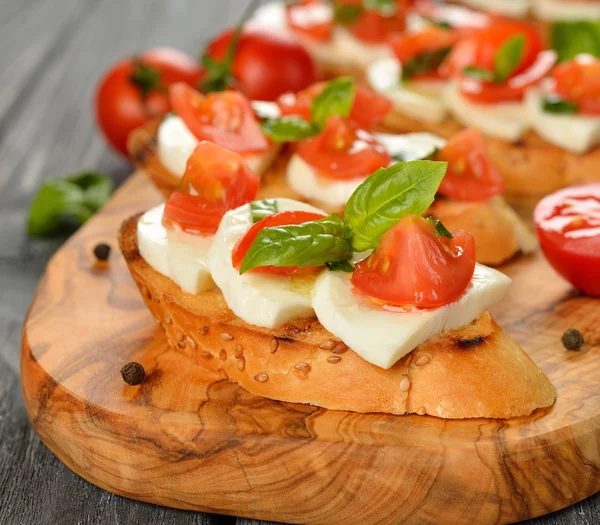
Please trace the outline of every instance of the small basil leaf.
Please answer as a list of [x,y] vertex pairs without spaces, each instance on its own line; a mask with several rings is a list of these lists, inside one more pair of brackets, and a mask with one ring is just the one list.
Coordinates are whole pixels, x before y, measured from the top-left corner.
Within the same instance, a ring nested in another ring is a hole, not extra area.
[[553,23],[550,30],[550,42],[551,48],[557,52],[559,62],[571,59],[580,54],[586,53],[600,58],[600,21],[562,21]]
[[44,237],[53,235],[67,229],[72,230],[72,224],[81,225],[86,221],[108,200],[113,188],[112,180],[105,175],[89,172],[47,182],[41,187],[30,206],[27,229],[28,235],[35,237]]
[[269,139],[276,143],[300,141],[315,136],[320,132],[320,128],[313,123],[305,120],[297,116],[285,116],[281,118],[268,118],[261,123],[261,129]]
[[349,77],[338,77],[328,83],[320,94],[314,98],[311,104],[311,119],[313,123],[322,129],[324,128],[329,118],[334,115],[338,115],[345,118],[349,115],[354,101],[356,86],[355,80]]
[[342,262],[327,262],[326,267],[331,271],[341,271],[351,273],[354,271],[354,266],[348,261],[344,261]]
[[542,107],[543,111],[550,113],[557,114],[572,114],[578,112],[579,108],[577,104],[558,98],[553,97],[544,99],[542,103]]
[[376,248],[380,237],[400,220],[405,214],[415,214],[420,215],[426,211],[433,201],[438,188],[446,172],[447,163],[422,160],[421,161],[401,162],[386,168],[379,169],[357,188],[346,205],[344,214],[353,235],[352,242],[354,249],[358,252]]
[[333,8],[334,10],[333,15],[334,21],[343,24],[348,24],[348,25],[356,23],[363,13],[363,9],[361,5],[345,4],[340,4],[334,1]]
[[526,39],[524,34],[517,34],[503,43],[494,56],[494,72],[496,82],[501,83],[508,79],[513,72],[517,69],[523,57],[525,48]]
[[402,80],[406,81],[415,76],[415,75],[427,73],[438,69],[450,51],[450,47],[422,53],[408,60],[406,63],[402,65]]
[[462,70],[463,75],[480,80],[488,82],[491,82],[495,80],[495,76],[493,72],[485,69],[474,66],[468,66]]
[[274,214],[278,212],[277,201],[274,199],[265,199],[258,201],[254,201],[250,203],[251,214],[252,218],[252,222],[255,223],[262,219],[266,217]]
[[433,217],[428,217],[427,219],[434,225],[436,233],[436,235],[446,237],[452,239],[453,237],[452,233],[445,227],[441,221],[436,219]]
[[323,265],[328,262],[341,262],[349,260],[352,255],[352,247],[350,241],[350,231],[345,221],[338,214],[331,214],[326,218],[297,225],[278,226],[264,229],[260,231],[244,258],[240,271],[240,275],[254,267],[271,266],[289,266],[304,267],[310,265]]
[[394,15],[397,11],[397,0],[363,0],[363,5],[365,9],[373,11],[377,11],[379,15],[386,17],[390,17]]

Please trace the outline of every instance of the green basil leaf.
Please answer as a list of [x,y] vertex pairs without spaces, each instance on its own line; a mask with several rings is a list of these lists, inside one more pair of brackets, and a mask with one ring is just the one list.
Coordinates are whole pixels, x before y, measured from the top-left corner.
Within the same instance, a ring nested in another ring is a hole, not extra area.
[[113,183],[108,176],[90,172],[45,182],[30,205],[27,229],[28,235],[35,237],[47,237],[72,228],[73,224],[80,225],[89,219],[109,198],[113,188]]
[[341,271],[351,273],[354,271],[354,266],[348,261],[344,261],[342,262],[327,262],[326,267],[331,271]]
[[580,54],[585,53],[590,54],[596,57],[600,57],[600,21],[566,21],[553,23],[550,30],[550,45],[557,53],[559,62],[571,59]]
[[324,128],[329,118],[334,115],[338,115],[345,118],[349,116],[354,101],[356,86],[355,80],[349,77],[338,77],[328,83],[320,94],[314,98],[311,104],[311,121],[320,128]]
[[493,72],[485,69],[474,66],[468,66],[462,70],[463,75],[480,80],[488,82],[491,82],[495,80],[495,76]]
[[359,5],[347,4],[340,4],[334,1],[333,6],[333,15],[334,21],[339,23],[344,24],[350,25],[355,23],[359,20],[363,13],[363,7]]
[[252,218],[252,222],[255,223],[262,219],[266,217],[274,214],[278,212],[277,201],[274,199],[265,199],[258,201],[254,201],[250,203],[251,214]]
[[542,106],[543,111],[550,113],[559,114],[570,114],[577,113],[579,109],[578,105],[574,103],[561,99],[557,97],[543,99]]
[[406,81],[415,76],[415,75],[427,73],[438,69],[450,51],[450,47],[422,53],[408,60],[406,63],[402,65],[402,80]]
[[363,0],[363,5],[365,9],[373,11],[377,11],[379,15],[386,17],[390,17],[397,13],[397,4],[396,0]]
[[312,122],[309,122],[298,116],[285,116],[281,118],[268,118],[261,123],[261,129],[269,139],[276,143],[291,142],[303,140],[315,136],[320,132],[320,128]]
[[435,227],[436,235],[441,236],[447,237],[451,239],[453,238],[453,236],[451,232],[446,228],[440,220],[435,219],[435,218],[431,216],[427,218],[434,226]]
[[323,265],[328,262],[341,262],[349,260],[352,256],[351,233],[345,221],[338,214],[331,214],[326,218],[297,225],[289,225],[266,228],[260,231],[244,258],[240,271],[240,275],[254,267],[269,266],[291,266],[304,267],[310,265]]
[[496,82],[501,83],[508,79],[513,72],[517,69],[523,57],[525,48],[526,38],[524,34],[517,34],[503,43],[494,56],[494,61],[495,69],[494,73]]
[[346,205],[344,214],[353,235],[352,242],[355,251],[363,251],[376,248],[380,237],[400,220],[405,214],[415,214],[420,215],[426,211],[433,201],[438,188],[446,172],[448,163],[423,160],[420,161],[401,162],[386,168],[379,169],[357,188]]

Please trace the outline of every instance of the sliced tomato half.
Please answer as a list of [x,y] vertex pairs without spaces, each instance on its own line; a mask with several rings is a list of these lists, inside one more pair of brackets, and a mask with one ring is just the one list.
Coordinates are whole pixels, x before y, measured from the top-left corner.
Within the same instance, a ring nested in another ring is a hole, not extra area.
[[[368,130],[379,124],[392,109],[393,105],[390,100],[361,85],[357,85],[354,102],[349,117],[361,127]],[[288,93],[281,96],[277,101],[283,115],[297,115],[307,120],[311,120],[311,105],[314,98],[320,94],[328,83],[326,82],[318,82],[297,93]]]
[[436,160],[448,162],[448,169],[438,190],[439,193],[452,199],[466,201],[481,201],[503,193],[505,187],[503,178],[492,164],[486,149],[485,143],[480,131],[474,128],[469,128],[455,135],[436,156]]
[[239,92],[231,91],[212,93],[205,96],[196,90],[185,84],[179,83],[169,87],[169,97],[173,110],[184,122],[190,131],[200,140],[208,140],[222,147],[239,153],[262,152],[268,149],[270,145],[268,140],[260,128],[257,118],[249,100]]
[[330,118],[324,131],[317,137],[303,141],[298,145],[297,153],[304,161],[315,169],[320,175],[337,179],[350,179],[369,176],[378,169],[390,165],[391,157],[386,148],[381,144],[368,132],[362,129],[355,123],[337,116]]
[[[284,211],[268,216],[255,223],[238,241],[235,246],[232,253],[232,263],[235,268],[239,269],[242,265],[244,258],[260,231],[266,228],[304,223],[322,219],[325,215],[317,213],[302,211]],[[281,267],[269,266],[253,268],[249,272],[270,274],[289,277],[295,276],[297,277],[313,275],[322,268],[310,265],[302,268],[294,267]]]
[[600,115],[600,60],[590,55],[580,55],[574,59],[563,63],[555,68],[552,74],[552,78],[554,81],[554,88],[556,92],[562,99],[576,104],[580,113],[590,115]]
[[384,304],[396,306],[412,306],[420,308],[437,308],[454,302],[466,291],[474,272],[476,260],[475,241],[471,234],[461,230],[455,233],[452,239],[438,235],[432,222],[417,215],[407,215],[381,237],[379,245],[370,256],[356,265],[352,278],[352,283],[360,292]]

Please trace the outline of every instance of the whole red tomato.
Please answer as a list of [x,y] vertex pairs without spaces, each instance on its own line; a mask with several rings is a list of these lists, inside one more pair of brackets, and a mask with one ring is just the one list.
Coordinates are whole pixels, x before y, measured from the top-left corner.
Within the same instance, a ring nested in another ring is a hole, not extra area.
[[[250,99],[273,101],[284,93],[300,91],[316,81],[316,65],[306,50],[290,35],[274,30],[246,27],[239,39],[233,61],[232,73],[237,83],[236,87]],[[205,54],[216,60],[223,60],[229,47],[233,33],[231,29],[226,31],[209,44]]]
[[127,155],[127,138],[131,131],[157,116],[167,113],[170,109],[167,93],[169,85],[182,82],[195,87],[203,75],[203,71],[196,61],[178,50],[166,48],[150,49],[138,56],[126,58],[111,67],[101,80],[96,95],[96,116],[98,124],[106,139],[113,148],[124,155]]

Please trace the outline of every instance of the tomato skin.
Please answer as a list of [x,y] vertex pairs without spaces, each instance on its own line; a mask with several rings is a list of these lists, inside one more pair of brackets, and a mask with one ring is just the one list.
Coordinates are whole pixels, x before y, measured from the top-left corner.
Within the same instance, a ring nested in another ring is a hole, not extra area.
[[361,129],[354,123],[337,116],[330,118],[323,132],[316,137],[300,142],[297,148],[297,154],[308,164],[317,170],[321,176],[344,180],[362,177],[366,178],[378,169],[390,165],[391,157],[385,147],[377,142],[371,134]]
[[172,85],[169,91],[169,99],[174,110],[181,118],[192,133],[200,140],[209,140],[220,146],[239,153],[258,152],[266,151],[270,145],[268,140],[260,128],[258,120],[250,103],[241,93],[230,91],[221,92],[204,95],[183,83]]
[[[303,223],[323,219],[325,215],[317,213],[302,211],[285,211],[268,216],[255,223],[237,242],[232,252],[232,263],[235,268],[239,269],[243,262],[244,258],[260,231],[265,228]],[[281,267],[269,266],[253,268],[248,272],[261,273],[290,277],[294,276],[299,277],[313,275],[322,268],[311,265],[302,268],[294,267]]]
[[175,223],[185,231],[204,234],[215,234],[223,216],[228,210],[236,208],[256,198],[260,183],[259,177],[250,170],[241,156],[207,141],[200,142],[188,160],[186,171],[177,189],[169,198],[165,206],[163,222],[168,225]]
[[356,265],[352,278],[352,284],[361,292],[377,301],[393,306],[413,306],[419,308],[437,308],[454,302],[462,295],[470,283],[474,272],[476,259],[474,237],[469,233],[461,230],[455,233],[453,239],[436,235],[434,225],[422,217],[414,215],[407,215],[381,237],[379,245],[370,256]]
[[322,0],[302,0],[295,3],[286,5],[286,20],[289,27],[300,36],[304,36],[318,41],[325,42],[331,40],[333,28],[333,11],[330,6]]
[[[373,91],[361,85],[357,85],[353,105],[350,112],[349,118],[355,122],[362,128],[367,130],[371,129],[381,122],[385,117],[393,108],[393,103],[387,98],[379,95]],[[281,111],[282,115],[297,115],[307,120],[311,120],[311,106],[313,99],[321,93],[328,83],[324,81],[315,83],[307,88],[296,93],[285,93],[277,99],[277,103]]]
[[[289,91],[300,91],[317,80],[317,67],[311,56],[294,38],[286,33],[247,26],[240,38],[234,59],[232,71],[241,92],[252,100],[274,101],[280,95]],[[223,59],[227,52],[233,33],[233,28],[226,31],[210,43],[206,51],[209,56],[216,59]]]
[[559,274],[576,288],[591,296],[600,297],[600,183],[593,183],[565,188],[547,196],[539,202],[534,212],[534,220],[543,253],[550,264]]
[[[136,68],[134,57],[129,57],[112,66],[104,75],[98,85],[95,101],[95,112],[98,125],[107,141],[115,151],[127,156],[127,140],[130,132],[158,116],[165,114],[171,109],[167,95],[156,90],[149,93],[144,104],[141,89],[130,80]],[[167,87],[179,81],[195,87],[204,74],[197,62],[178,50],[166,48],[155,48],[142,53],[138,58],[144,65],[155,68],[161,73],[160,80],[162,85]]]
[[481,132],[475,128],[468,128],[451,138],[447,144],[436,156],[436,160],[448,162],[448,169],[438,190],[439,193],[452,199],[466,201],[481,201],[503,193],[505,186],[503,178],[496,169],[489,158]]
[[[410,2],[407,0],[396,0],[395,4],[396,10],[392,16],[384,16],[380,14],[375,10],[365,9],[357,21],[348,26],[349,31],[358,39],[368,44],[377,44],[386,43],[390,35],[403,32],[406,25],[406,12]],[[362,0],[337,0],[337,4],[363,5]]]
[[600,115],[600,60],[594,58],[589,55],[584,55],[558,65],[552,72],[552,77],[556,93],[563,99],[577,105],[579,113],[596,116]]

